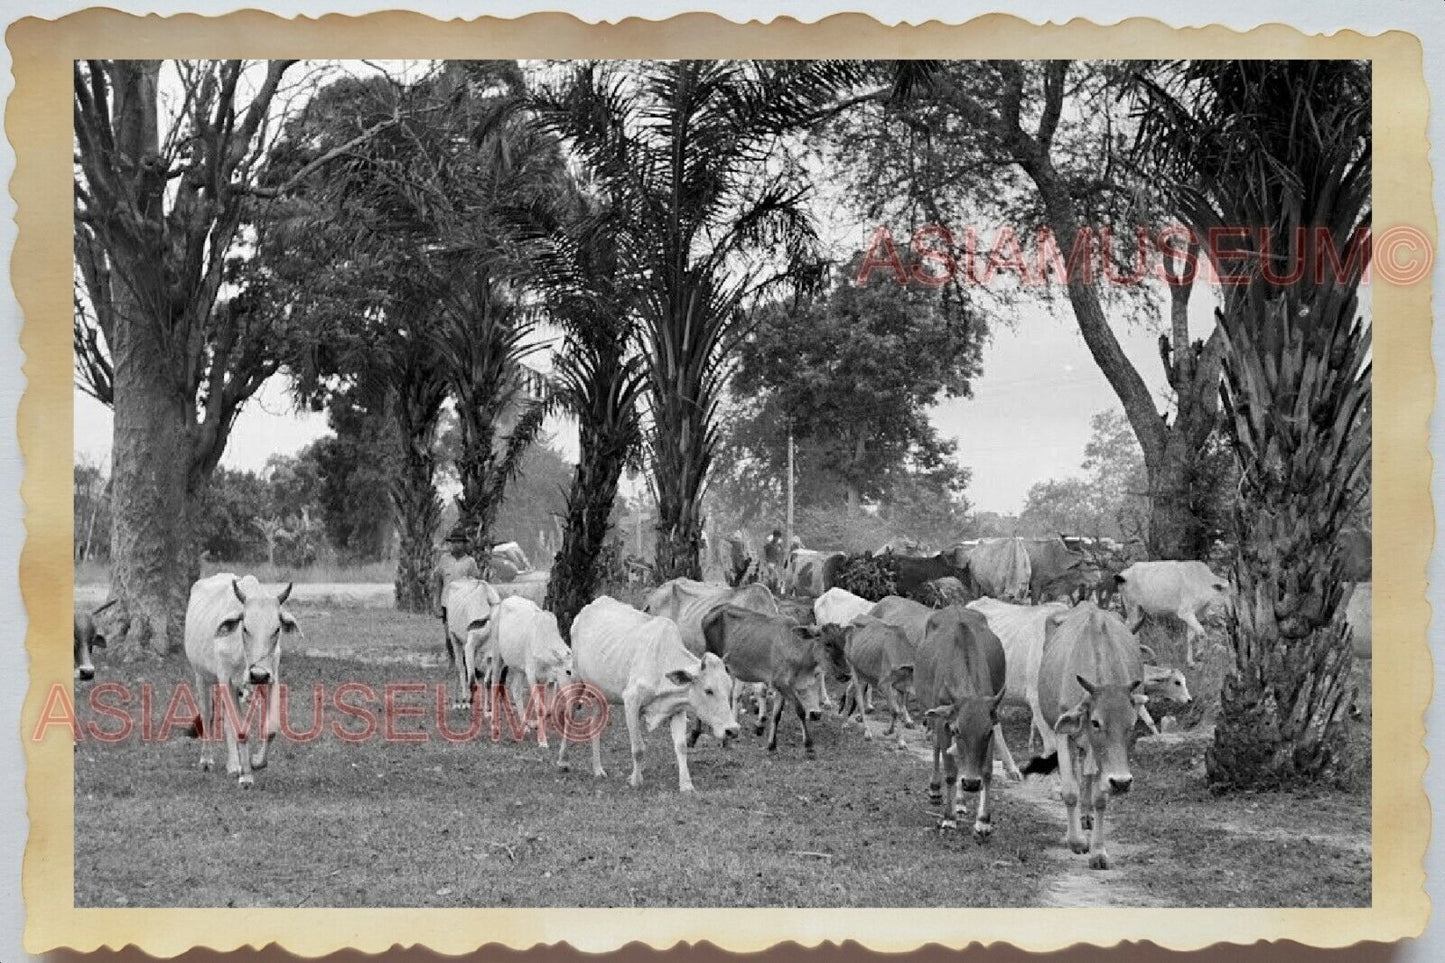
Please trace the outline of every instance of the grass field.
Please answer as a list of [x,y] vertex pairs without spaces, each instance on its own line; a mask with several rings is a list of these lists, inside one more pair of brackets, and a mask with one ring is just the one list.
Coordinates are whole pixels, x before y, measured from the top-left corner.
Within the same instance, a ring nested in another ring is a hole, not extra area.
[[[1369,788],[1313,795],[1211,796],[1204,783],[1199,740],[1140,739],[1135,751],[1136,790],[1109,808],[1114,871],[1093,872],[1061,846],[1063,809],[1042,779],[996,792],[995,836],[981,845],[964,832],[940,838],[927,792],[928,765],[915,755],[869,743],[830,714],[816,729],[817,759],[805,760],[795,720],[786,720],[775,756],[748,733],[731,748],[703,739],[690,760],[697,794],[680,795],[667,731],[648,735],[645,787],[630,789],[627,732],[617,716],[604,738],[605,780],[592,779],[586,746],[569,753],[573,771],[562,773],[535,743],[446,742],[435,732],[435,686],[446,679],[438,620],[383,611],[296,605],[305,636],[283,659],[283,674],[293,694],[292,725],[309,729],[311,685],[428,683],[430,690],[399,697],[424,711],[397,728],[426,734],[425,742],[343,741],[330,729],[334,722],[354,731],[359,723],[327,706],[327,732],[308,745],[277,741],[253,792],[241,792],[225,773],[198,770],[199,745],[180,735],[166,742],[81,743],[76,752],[76,903],[85,906],[649,906],[1012,906],[1082,902],[1187,906],[1360,905],[1369,903]],[[121,679],[166,694],[185,676],[183,659],[124,668],[106,664],[102,652],[97,681]],[[1022,756],[1027,717],[1010,712],[1005,721],[1011,747]],[[112,730],[116,724],[81,705],[80,717]],[[158,694],[151,715],[159,723],[166,697]],[[449,727],[464,728],[461,714],[448,715]]]

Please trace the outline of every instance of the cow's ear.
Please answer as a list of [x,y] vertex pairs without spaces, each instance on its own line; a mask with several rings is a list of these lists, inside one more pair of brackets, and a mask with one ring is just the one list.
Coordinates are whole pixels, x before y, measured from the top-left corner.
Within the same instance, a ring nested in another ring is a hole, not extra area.
[[952,717],[955,711],[955,706],[951,704],[946,704],[935,707],[928,710],[924,713],[925,717],[933,719],[947,719]]
[[236,631],[241,625],[243,618],[240,614],[236,616],[225,620],[218,626],[217,635],[228,635]]
[[1136,692],[1131,695],[1131,700],[1136,707],[1143,707],[1149,700],[1148,693]]
[[292,634],[299,633],[299,626],[295,619],[287,613],[283,611],[278,613],[279,620],[283,631],[288,634]]
[[1082,730],[1084,717],[1090,709],[1088,700],[1084,700],[1073,709],[1059,716],[1053,727],[1056,734],[1070,736],[1077,736]]
[[693,673],[685,669],[676,669],[667,673],[667,679],[673,684],[679,686],[687,686],[692,684],[696,677]]

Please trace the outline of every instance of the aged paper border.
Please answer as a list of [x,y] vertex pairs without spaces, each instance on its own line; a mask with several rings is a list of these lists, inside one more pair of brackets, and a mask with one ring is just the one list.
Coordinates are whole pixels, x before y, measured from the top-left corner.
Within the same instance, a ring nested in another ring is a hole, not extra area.
[[30,741],[48,687],[71,679],[61,643],[72,605],[71,506],[71,60],[83,57],[299,57],[349,58],[604,57],[1271,58],[1364,58],[1374,61],[1375,230],[1406,223],[1436,238],[1426,135],[1428,100],[1418,39],[1398,31],[1371,37],[1348,31],[1311,38],[1278,23],[1242,33],[1223,27],[1177,29],[1145,18],[1102,27],[1079,19],[1041,27],[997,14],[959,25],[885,26],[861,14],[836,15],[809,25],[788,18],[740,25],[706,13],[592,26],[565,14],[445,22],[411,12],[287,19],[251,10],[226,16],[136,17],[98,8],[51,21],[26,18],[7,31],[16,77],[5,126],[18,160],[10,188],[18,206],[19,234],[11,266],[13,285],[27,321],[21,336],[28,386],[19,411],[27,540],[20,563],[31,671],[20,731],[26,746],[30,833],[24,861],[25,946],[31,952],[133,945],[166,957],[194,946],[227,949],[276,943],[295,953],[312,956],[348,946],[369,953],[417,943],[453,955],[490,943],[517,948],[562,941],[592,953],[639,941],[657,948],[703,940],[732,951],[755,951],[788,939],[806,945],[850,939],[879,951],[1006,941],[1027,951],[1145,939],[1172,950],[1285,938],[1321,948],[1416,936],[1429,916],[1422,864],[1430,829],[1423,716],[1434,684],[1426,637],[1425,569],[1434,532],[1427,425],[1436,389],[1430,351],[1430,284],[1373,286],[1374,336],[1375,528],[1375,692],[1374,725],[1372,907],[1356,909],[1010,909],[642,909],[301,909],[78,909],[73,906],[73,754],[63,738]]

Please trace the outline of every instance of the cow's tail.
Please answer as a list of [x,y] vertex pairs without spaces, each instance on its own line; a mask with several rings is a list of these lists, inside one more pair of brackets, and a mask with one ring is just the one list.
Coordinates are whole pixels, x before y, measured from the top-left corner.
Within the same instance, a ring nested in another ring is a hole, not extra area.
[[1021,771],[1024,776],[1033,775],[1044,775],[1054,772],[1058,769],[1058,753],[1055,751],[1043,756],[1035,756],[1028,761]]

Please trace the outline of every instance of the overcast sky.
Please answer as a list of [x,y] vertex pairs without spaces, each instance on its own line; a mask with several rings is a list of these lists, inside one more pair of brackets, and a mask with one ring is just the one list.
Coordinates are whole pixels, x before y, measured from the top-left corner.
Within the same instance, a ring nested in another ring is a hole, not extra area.
[[[977,509],[1009,513],[1018,511],[1031,484],[1050,478],[1079,474],[1092,415],[1119,406],[1110,388],[1091,358],[1066,304],[1052,313],[1036,304],[1023,304],[1013,328],[998,327],[984,353],[984,373],[974,384],[974,398],[952,400],[934,408],[931,417],[942,433],[959,441],[959,461],[974,472],[968,495]],[[328,431],[323,414],[293,412],[282,378],[273,378],[241,413],[221,464],[232,468],[259,470],[272,452],[291,453]],[[75,443],[77,458],[109,459],[111,422],[109,410],[79,391],[75,392]],[[1124,349],[1162,399],[1164,382],[1157,349],[1157,330],[1141,325],[1118,330]],[[1196,334],[1208,317],[1213,293],[1200,289],[1191,303]],[[576,452],[575,431],[557,423],[557,442],[572,458]]]

